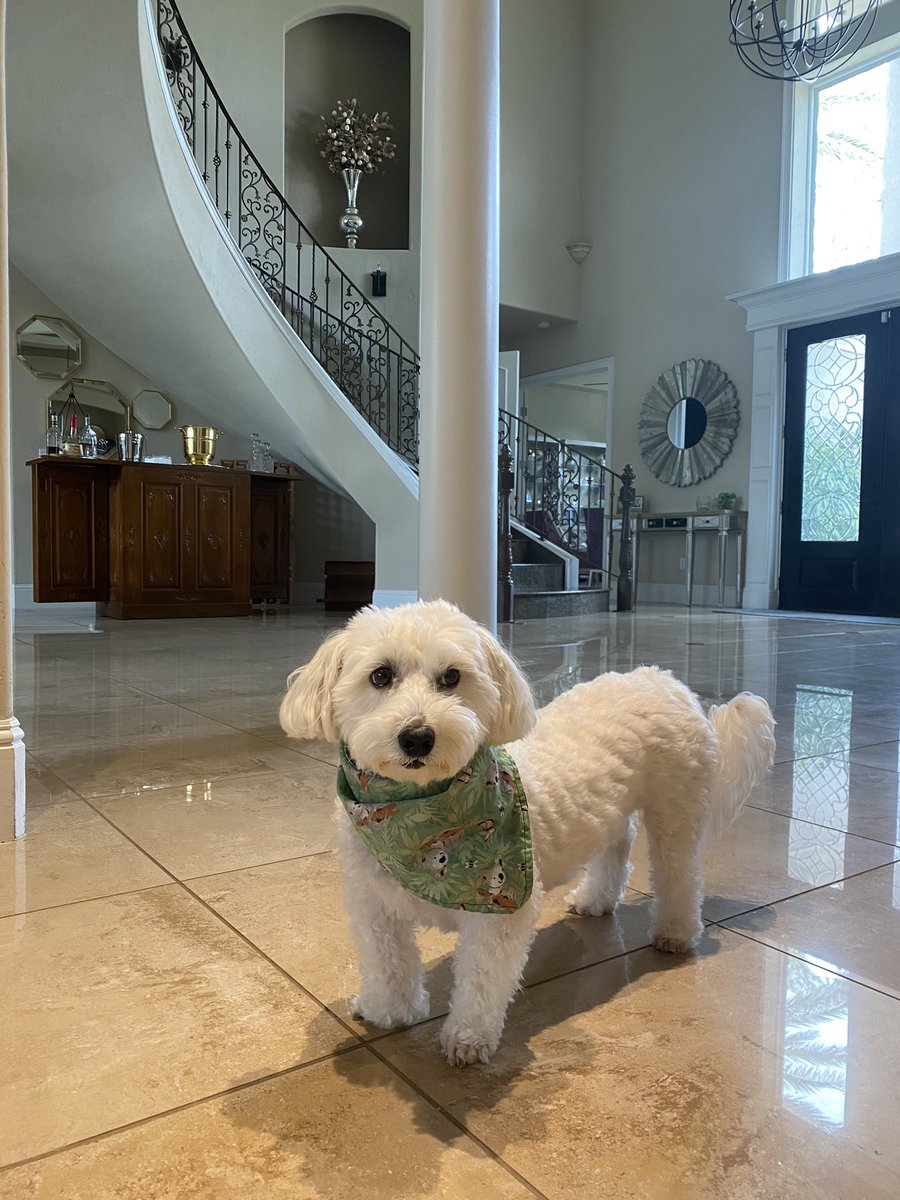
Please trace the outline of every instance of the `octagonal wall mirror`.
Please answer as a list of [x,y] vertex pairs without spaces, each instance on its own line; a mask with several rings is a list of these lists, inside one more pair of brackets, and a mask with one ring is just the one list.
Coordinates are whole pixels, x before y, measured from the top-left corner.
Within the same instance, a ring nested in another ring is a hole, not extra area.
[[678,487],[690,486],[712,476],[731,451],[740,421],[737,392],[733,383],[718,365],[708,360],[693,358],[678,363],[660,376],[644,400],[639,421],[639,440],[642,457],[658,479]]
[[131,402],[132,415],[135,421],[145,429],[158,430],[163,429],[172,420],[172,410],[171,403],[161,392],[154,390],[142,390]]
[[48,403],[51,409],[59,409],[73,392],[76,401],[84,407],[95,409],[102,409],[118,414],[127,415],[130,407],[129,403],[114,386],[107,381],[81,378],[72,378],[52,392],[48,398]]
[[73,327],[60,318],[35,315],[16,330],[16,354],[18,359],[37,378],[58,380],[65,379],[82,364],[82,339]]

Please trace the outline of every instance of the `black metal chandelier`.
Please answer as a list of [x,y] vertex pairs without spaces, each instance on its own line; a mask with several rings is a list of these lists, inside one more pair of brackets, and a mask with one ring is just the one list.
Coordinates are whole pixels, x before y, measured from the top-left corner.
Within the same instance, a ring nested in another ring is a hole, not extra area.
[[879,0],[730,0],[731,40],[744,64],[759,76],[790,82],[820,78],[843,66],[862,46],[872,30]]

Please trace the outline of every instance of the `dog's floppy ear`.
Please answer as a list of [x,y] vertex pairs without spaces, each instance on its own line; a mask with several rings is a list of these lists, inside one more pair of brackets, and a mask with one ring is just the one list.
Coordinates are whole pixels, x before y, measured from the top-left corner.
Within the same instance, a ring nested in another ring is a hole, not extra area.
[[530,685],[514,660],[491,633],[484,629],[482,636],[482,641],[488,669],[498,686],[500,693],[500,705],[497,716],[488,733],[490,744],[495,745],[514,741],[527,735],[533,727],[536,719],[536,710]]
[[333,742],[340,741],[340,735],[334,721],[331,693],[340,675],[347,639],[346,631],[342,630],[328,637],[308,664],[297,669],[288,677],[288,689],[280,705],[279,718],[282,729],[291,736],[302,739],[321,739]]

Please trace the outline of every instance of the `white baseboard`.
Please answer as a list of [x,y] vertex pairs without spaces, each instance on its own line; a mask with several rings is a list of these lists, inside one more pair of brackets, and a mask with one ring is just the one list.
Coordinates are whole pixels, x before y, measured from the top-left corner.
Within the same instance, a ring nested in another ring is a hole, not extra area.
[[48,603],[36,604],[33,598],[33,586],[30,582],[26,584],[14,584],[12,588],[13,608],[18,611],[41,612],[50,615],[56,614],[63,615],[75,615],[92,618],[96,616],[96,606],[95,602]]
[[[659,603],[686,606],[686,586],[681,583],[657,583],[639,580],[637,588],[637,603]],[[718,585],[703,585],[695,583],[692,596],[693,605],[703,607],[719,607]],[[736,607],[736,589],[733,585],[725,587],[724,598],[724,607]],[[747,604],[746,594],[743,604]]]
[[373,594],[373,605],[377,607],[388,608],[414,603],[418,600],[418,593],[414,590],[386,589],[376,589]]

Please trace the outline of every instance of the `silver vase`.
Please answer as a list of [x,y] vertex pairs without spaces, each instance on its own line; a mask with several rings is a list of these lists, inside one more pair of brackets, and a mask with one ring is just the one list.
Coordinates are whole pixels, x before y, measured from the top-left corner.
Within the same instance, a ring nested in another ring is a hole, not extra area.
[[363,172],[360,168],[348,168],[341,171],[346,188],[348,205],[339,222],[341,231],[346,236],[348,248],[356,248],[358,235],[364,226],[364,222],[356,206],[356,199],[359,182]]

